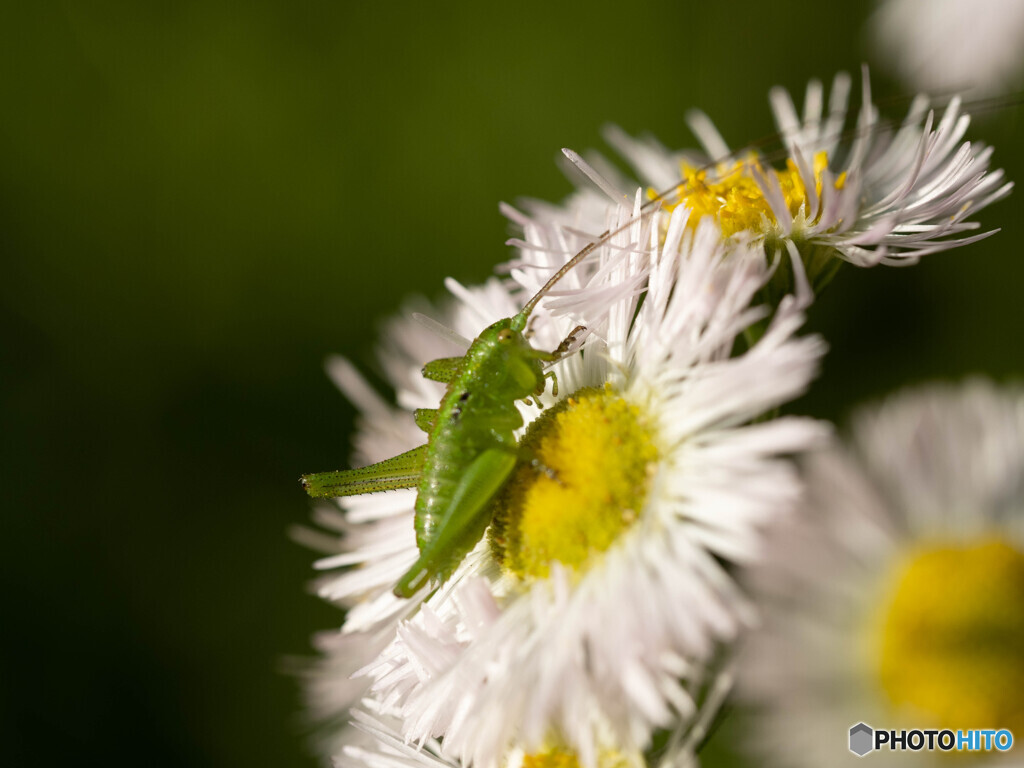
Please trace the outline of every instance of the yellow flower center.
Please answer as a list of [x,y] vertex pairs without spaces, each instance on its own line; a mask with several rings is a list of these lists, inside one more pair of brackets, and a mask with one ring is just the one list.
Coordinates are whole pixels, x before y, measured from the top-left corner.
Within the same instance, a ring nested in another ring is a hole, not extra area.
[[576,755],[571,751],[555,748],[538,753],[525,755],[522,764],[522,768],[580,768]]
[[[691,209],[690,226],[694,227],[705,215],[717,218],[725,238],[741,231],[749,231],[767,234],[777,225],[775,215],[752,172],[755,167],[765,174],[773,174],[778,181],[789,212],[794,219],[808,215],[807,191],[796,164],[792,159],[788,160],[785,170],[764,169],[756,155],[752,154],[745,159],[719,164],[713,171],[706,168],[696,168],[684,162],[682,166],[682,180],[678,188],[678,200],[665,206],[669,211],[680,205]],[[821,151],[814,155],[813,169],[816,191],[820,198],[822,187],[822,174],[828,167],[827,152]],[[840,190],[845,181],[845,173],[833,185]],[[653,198],[657,194],[652,190],[648,195]]]
[[607,385],[604,389],[582,389],[533,421],[522,441],[522,461],[498,497],[491,532],[491,545],[505,570],[523,579],[547,578],[551,563],[557,561],[579,572],[594,556],[607,550],[641,513],[657,453],[652,436],[639,411]]
[[935,726],[946,728],[1008,728],[1014,733],[1024,733],[1024,583],[1024,553],[995,538],[970,545],[933,546],[917,551],[894,572],[893,592],[882,616],[879,674],[882,687],[894,708],[906,708],[935,718]]
[[[522,768],[581,768],[576,754],[572,750],[564,747],[551,747],[536,753],[524,755],[522,762]],[[618,751],[609,749],[601,749],[598,755],[598,768],[628,768],[636,763],[631,763],[624,754]]]

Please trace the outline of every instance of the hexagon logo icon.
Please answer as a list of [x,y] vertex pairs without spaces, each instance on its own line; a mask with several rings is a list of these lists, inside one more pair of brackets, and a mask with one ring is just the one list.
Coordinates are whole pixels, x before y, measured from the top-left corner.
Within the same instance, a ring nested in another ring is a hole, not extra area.
[[850,728],[849,735],[849,750],[861,758],[873,750],[873,728],[862,722]]

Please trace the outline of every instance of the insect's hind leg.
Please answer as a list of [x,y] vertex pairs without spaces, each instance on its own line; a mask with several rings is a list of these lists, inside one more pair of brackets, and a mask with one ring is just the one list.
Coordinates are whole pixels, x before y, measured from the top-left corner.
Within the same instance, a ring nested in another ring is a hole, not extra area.
[[303,475],[299,482],[309,495],[314,498],[326,498],[356,495],[416,487],[421,477],[427,446],[423,445],[389,459],[361,468]]

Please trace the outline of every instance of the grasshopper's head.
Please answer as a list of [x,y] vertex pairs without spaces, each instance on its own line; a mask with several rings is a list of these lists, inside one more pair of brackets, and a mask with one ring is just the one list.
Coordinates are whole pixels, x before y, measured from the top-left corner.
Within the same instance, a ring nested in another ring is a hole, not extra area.
[[474,345],[480,344],[478,365],[482,377],[498,379],[514,382],[514,398],[525,397],[535,391],[543,383],[543,372],[537,351],[527,341],[522,331],[516,328],[516,317],[501,319],[485,329],[480,335]]
[[514,354],[521,349],[532,349],[526,340],[523,331],[525,324],[525,318],[522,327],[518,327],[517,321],[519,317],[518,315],[512,318],[504,318],[487,327],[477,339],[493,349],[506,353]]

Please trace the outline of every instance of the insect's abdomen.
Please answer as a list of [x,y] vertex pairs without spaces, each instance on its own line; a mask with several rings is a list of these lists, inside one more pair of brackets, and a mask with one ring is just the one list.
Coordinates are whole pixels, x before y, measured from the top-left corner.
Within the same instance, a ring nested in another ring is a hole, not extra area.
[[446,513],[463,472],[486,449],[503,447],[513,451],[517,448],[514,430],[523,424],[512,396],[508,392],[499,397],[475,379],[472,391],[459,379],[452,382],[438,412],[435,426],[430,436],[416,503],[416,526],[417,542],[421,551],[434,537],[435,531]]

